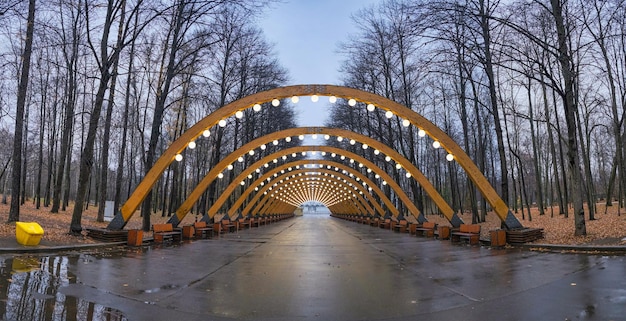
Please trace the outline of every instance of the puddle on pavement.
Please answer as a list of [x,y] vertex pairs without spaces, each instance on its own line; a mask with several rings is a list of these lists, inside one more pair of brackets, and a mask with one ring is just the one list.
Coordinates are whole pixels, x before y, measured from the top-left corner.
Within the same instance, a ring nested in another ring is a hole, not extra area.
[[91,255],[82,255],[58,256],[28,256],[0,257],[0,320],[48,320],[71,321],[77,320],[86,321],[96,320],[123,321],[128,320],[121,311],[79,298],[62,294],[58,290],[63,287],[76,282],[76,277],[69,272],[69,266],[80,261],[93,258]]

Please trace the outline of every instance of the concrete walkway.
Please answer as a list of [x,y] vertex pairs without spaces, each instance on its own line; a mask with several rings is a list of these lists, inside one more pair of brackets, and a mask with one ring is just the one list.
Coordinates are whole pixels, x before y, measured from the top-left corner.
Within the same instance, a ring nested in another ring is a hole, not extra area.
[[76,283],[58,289],[61,294],[80,298],[119,310],[130,320],[465,320],[626,320],[626,264],[624,257],[542,253],[519,250],[500,250],[451,244],[445,241],[414,237],[328,217],[305,216],[224,236],[218,239],[195,241],[179,246],[130,251],[121,257],[100,257],[72,265],[70,271],[76,278]]

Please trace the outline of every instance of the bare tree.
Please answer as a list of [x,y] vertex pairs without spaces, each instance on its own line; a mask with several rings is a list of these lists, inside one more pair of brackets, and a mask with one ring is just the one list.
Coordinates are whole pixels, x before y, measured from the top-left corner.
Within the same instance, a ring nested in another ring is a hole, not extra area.
[[21,74],[18,86],[17,105],[16,110],[13,154],[12,158],[13,162],[11,203],[8,222],[14,222],[19,221],[20,206],[21,178],[23,123],[29,76],[32,50],[35,20],[35,0],[29,0],[27,24],[21,69]]

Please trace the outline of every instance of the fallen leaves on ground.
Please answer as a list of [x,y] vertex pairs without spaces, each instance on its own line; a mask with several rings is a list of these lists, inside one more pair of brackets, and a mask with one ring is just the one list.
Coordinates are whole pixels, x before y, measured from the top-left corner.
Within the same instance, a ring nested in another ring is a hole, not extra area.
[[[586,213],[586,220],[587,236],[574,236],[574,218],[571,207],[568,219],[558,212],[558,208],[547,209],[544,215],[540,215],[537,207],[531,210],[532,222],[528,218],[527,209],[523,220],[521,210],[514,214],[525,228],[544,228],[544,238],[535,243],[578,245],[626,245],[626,210],[618,209],[616,205],[607,208],[598,202],[595,220],[588,220],[588,213]],[[31,200],[20,207],[20,221],[39,223],[45,231],[42,239],[51,244],[79,244],[98,243],[84,234],[80,236],[73,236],[68,233],[73,210],[73,205],[58,213],[51,213],[49,207],[36,208]],[[9,240],[15,240],[15,224],[7,223],[9,210],[9,204],[0,204],[0,239]],[[89,206],[82,214],[82,228],[106,228],[109,222],[97,222],[97,207]],[[489,237],[489,231],[500,228],[500,220],[495,213],[489,212],[486,222],[480,223],[482,237]],[[126,229],[140,229],[142,225],[142,219],[138,212],[127,222]],[[437,215],[426,215],[428,220],[439,224],[450,225],[444,217]],[[151,223],[165,223],[169,218],[154,213],[151,217]],[[190,224],[200,217],[190,213],[184,219],[180,226]],[[472,219],[468,212],[459,216],[464,222],[471,223]]]
[[[599,202],[596,206],[595,220],[589,220],[588,213],[586,210],[585,219],[587,234],[586,236],[574,236],[574,220],[573,209],[569,207],[569,213],[567,219],[564,214],[559,214],[559,207],[547,208],[541,216],[537,208],[531,208],[531,212],[532,222],[528,216],[528,209],[524,209],[524,219],[520,210],[514,214],[524,227],[533,228],[544,228],[544,238],[534,242],[545,244],[588,245],[626,245],[626,210],[617,208],[617,205],[607,207]],[[480,223],[481,227],[481,236],[487,238],[490,230],[500,229],[501,221],[495,213],[491,212],[487,214],[486,222]],[[449,225],[446,219],[438,215],[426,215],[428,220],[441,224]],[[467,213],[459,216],[466,223],[471,223],[472,219],[471,214]]]

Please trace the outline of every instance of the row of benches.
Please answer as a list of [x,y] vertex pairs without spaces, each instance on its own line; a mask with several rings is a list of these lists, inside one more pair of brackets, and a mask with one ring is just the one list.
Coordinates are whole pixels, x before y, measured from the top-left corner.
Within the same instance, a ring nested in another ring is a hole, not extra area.
[[[194,239],[211,238],[214,236],[218,236],[224,233],[238,232],[240,230],[252,227],[258,227],[288,218],[293,217],[293,214],[270,215],[269,216],[246,218],[241,218],[237,220],[232,220],[224,218],[215,223],[209,224],[203,221],[198,222],[178,228],[173,227],[172,223],[153,224],[152,229],[154,242],[159,244],[164,243],[177,243],[181,242],[183,238],[188,239]],[[129,245],[141,245],[143,240],[132,240],[129,235]]]
[[389,218],[385,219],[367,217],[355,215],[332,215],[335,217],[355,222],[385,229],[393,230],[402,233],[409,233],[413,235],[429,237],[436,237],[440,239],[449,239],[453,242],[458,242],[465,240],[472,245],[478,244],[480,239],[481,226],[477,224],[461,224],[459,228],[451,228],[448,226],[439,226],[433,222],[415,223],[411,223],[404,219],[396,221]]

